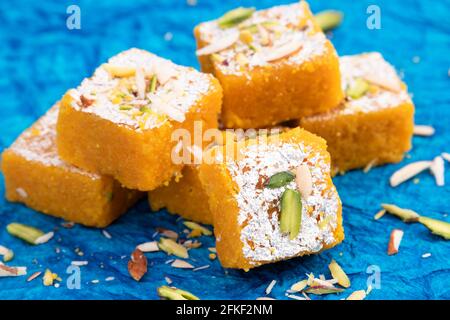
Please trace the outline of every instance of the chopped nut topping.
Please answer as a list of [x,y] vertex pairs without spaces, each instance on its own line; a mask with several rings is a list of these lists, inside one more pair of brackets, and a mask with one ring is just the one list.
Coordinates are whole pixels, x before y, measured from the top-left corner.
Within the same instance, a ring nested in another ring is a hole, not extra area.
[[144,255],[143,252],[138,249],[134,249],[136,250],[132,253],[131,258],[128,263],[128,270],[132,278],[137,281],[140,281],[143,276],[147,273],[147,259]]
[[391,233],[389,242],[388,247],[388,255],[393,255],[398,253],[400,244],[403,237],[404,232],[402,230],[398,229],[394,229]]
[[409,164],[398,170],[390,177],[390,183],[393,188],[417,175],[423,171],[430,168],[431,166],[431,161],[417,161],[419,162],[414,162]]

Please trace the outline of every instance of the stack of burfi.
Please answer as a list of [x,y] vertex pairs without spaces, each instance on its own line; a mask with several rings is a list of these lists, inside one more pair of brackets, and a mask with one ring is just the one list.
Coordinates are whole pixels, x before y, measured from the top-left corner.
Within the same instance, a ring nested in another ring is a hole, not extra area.
[[276,125],[284,121],[327,111],[335,107],[344,97],[341,89],[338,57],[333,46],[316,24],[306,2],[302,1],[294,4],[279,6],[255,12],[251,9],[239,8],[226,14],[220,19],[203,23],[195,28],[198,49],[197,53],[203,71],[213,73],[222,85],[224,97],[221,119],[225,128],[258,128]]
[[110,177],[82,170],[61,160],[57,153],[56,146],[56,125],[59,108],[59,104],[55,104],[47,113],[28,129],[22,133],[10,147],[4,151],[2,158],[2,169],[5,179],[7,200],[21,202],[32,208],[42,212],[93,227],[103,227],[108,225],[127,210],[141,196],[140,192],[123,188],[119,183]]
[[109,224],[137,200],[143,191],[147,191],[163,185],[173,177],[179,175],[185,163],[173,161],[184,146],[178,136],[193,135],[197,125],[204,129],[217,128],[222,96],[220,84],[213,76],[201,73],[191,68],[179,66],[143,50],[130,49],[115,56],[97,69],[92,77],[84,80],[78,88],[69,90],[58,104],[51,108],[46,115],[21,135],[13,145],[3,153],[2,165],[6,184],[6,195],[9,200],[21,202],[39,211],[89,226],[103,227]]
[[382,164],[400,162],[403,158],[405,153],[410,149],[414,123],[414,107],[405,85],[400,79],[393,67],[383,59],[382,55],[378,53],[366,53],[358,55],[341,57],[340,62],[342,77],[342,86],[346,94],[345,100],[332,111],[318,115],[304,117],[299,121],[302,127],[324,138],[328,144],[328,149],[332,158],[333,173],[342,173],[352,169],[369,167]]

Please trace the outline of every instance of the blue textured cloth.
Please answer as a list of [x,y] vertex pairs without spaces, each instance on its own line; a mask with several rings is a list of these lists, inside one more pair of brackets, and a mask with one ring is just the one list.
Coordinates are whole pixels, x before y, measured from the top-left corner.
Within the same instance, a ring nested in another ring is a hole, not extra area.
[[[450,190],[448,186],[437,188],[430,174],[420,174],[420,184],[405,183],[395,189],[388,187],[388,178],[397,168],[410,161],[430,159],[444,151],[450,152],[449,122],[450,118],[450,79],[448,75],[450,46],[450,1],[311,1],[313,11],[334,8],[345,12],[344,24],[333,34],[332,40],[341,55],[378,50],[403,73],[416,105],[416,123],[431,124],[436,128],[436,136],[429,138],[415,138],[411,157],[400,164],[375,168],[368,173],[354,172],[334,178],[343,202],[346,240],[338,247],[315,256],[300,258],[263,267],[247,272],[222,269],[217,260],[210,262],[207,247],[215,246],[212,237],[200,239],[204,244],[202,248],[190,251],[194,266],[211,265],[209,269],[197,271],[175,269],[164,263],[169,258],[162,252],[149,254],[149,272],[139,284],[131,279],[127,271],[128,258],[135,245],[150,239],[158,226],[182,231],[182,221],[164,212],[151,213],[146,201],[142,201],[127,214],[107,229],[113,239],[106,239],[100,231],[77,226],[72,229],[59,228],[54,239],[44,245],[32,247],[7,234],[4,226],[13,221],[29,223],[49,232],[62,221],[42,215],[21,205],[0,200],[0,244],[12,248],[17,254],[11,265],[28,265],[28,274],[49,268],[63,278],[60,288],[44,287],[41,278],[27,284],[26,277],[0,279],[0,299],[157,299],[156,287],[165,284],[164,276],[171,277],[174,285],[188,290],[202,298],[251,299],[264,295],[264,290],[274,278],[277,282],[270,296],[281,299],[292,283],[302,279],[307,272],[329,276],[327,265],[333,257],[341,264],[352,280],[351,289],[344,294],[313,298],[322,299],[341,299],[354,290],[366,288],[367,268],[374,264],[381,272],[380,289],[373,290],[367,299],[450,299],[450,242],[434,236],[420,224],[407,225],[389,215],[376,222],[372,219],[381,202],[389,202],[414,209],[421,213],[448,221]],[[239,3],[232,1],[199,0],[195,7],[182,0],[145,0],[127,1],[115,0],[77,1],[81,9],[81,30],[67,30],[66,25],[66,8],[74,2],[57,0],[48,1],[2,0],[0,4],[0,74],[0,96],[3,104],[0,110],[0,145],[3,149],[50,107],[69,88],[75,86],[98,65],[114,54],[131,47],[139,47],[171,59],[176,63],[198,67],[192,30],[198,22],[216,17]],[[81,267],[81,290],[70,290],[66,285],[66,269],[72,260],[89,260],[89,265]],[[400,251],[396,256],[388,256],[386,252],[389,235],[392,228],[402,228],[405,232]],[[369,30],[366,26],[366,8],[375,2],[381,9],[381,30]],[[269,7],[281,2],[273,0],[242,1],[243,6]],[[76,255],[76,247],[85,252],[83,257]],[[420,257],[427,252],[433,254],[427,259]],[[62,250],[58,255],[54,250],[57,246]],[[104,281],[108,277],[114,277],[113,281]],[[4,183],[0,187],[4,193]]]

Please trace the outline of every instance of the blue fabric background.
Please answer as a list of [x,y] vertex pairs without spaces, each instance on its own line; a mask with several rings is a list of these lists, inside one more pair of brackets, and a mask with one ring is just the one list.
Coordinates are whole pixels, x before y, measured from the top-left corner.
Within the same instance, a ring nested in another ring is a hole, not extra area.
[[[387,216],[377,222],[372,219],[381,202],[392,202],[430,216],[450,221],[449,212],[450,186],[436,188],[431,174],[421,174],[419,184],[406,183],[394,189],[388,187],[388,177],[398,168],[408,162],[432,158],[444,151],[450,152],[449,122],[450,118],[450,79],[448,75],[450,46],[450,0],[434,1],[333,1],[311,1],[313,11],[334,8],[345,12],[344,24],[333,34],[332,40],[341,55],[378,50],[403,73],[416,105],[416,123],[431,124],[436,128],[436,136],[429,138],[415,138],[411,157],[400,164],[376,168],[368,173],[354,172],[334,178],[344,205],[345,242],[336,248],[316,256],[301,258],[262,267],[247,273],[233,270],[225,271],[217,261],[209,262],[207,247],[214,246],[213,238],[202,238],[203,248],[190,251],[195,266],[211,264],[209,269],[196,272],[172,268],[164,263],[169,258],[163,253],[148,254],[150,265],[148,273],[139,284],[131,279],[127,271],[128,257],[136,244],[150,240],[157,226],[183,230],[182,222],[164,212],[151,213],[146,201],[142,201],[125,216],[107,229],[113,237],[110,241],[98,230],[77,226],[72,229],[59,228],[54,239],[45,245],[31,247],[8,235],[4,226],[13,221],[28,223],[48,231],[61,224],[61,220],[45,216],[18,204],[11,204],[0,198],[0,243],[13,249],[17,253],[12,265],[27,265],[29,273],[50,268],[64,279],[60,288],[43,287],[41,279],[28,283],[25,278],[0,278],[0,299],[156,299],[156,287],[165,284],[164,276],[169,276],[178,287],[187,289],[204,299],[252,299],[264,295],[264,290],[273,278],[278,281],[270,296],[281,299],[291,284],[303,278],[306,272],[329,275],[327,265],[333,257],[344,267],[352,281],[352,288],[343,294],[312,298],[317,299],[339,299],[347,296],[351,291],[366,288],[367,267],[374,264],[381,269],[381,288],[372,292],[367,299],[450,299],[450,242],[432,235],[421,224],[407,225],[395,218]],[[282,3],[278,0],[238,1],[198,0],[198,6],[190,6],[183,0],[141,0],[129,1],[115,0],[77,1],[82,13],[82,30],[69,31],[65,26],[66,8],[75,1],[10,1],[2,0],[0,4],[0,95],[2,103],[0,110],[0,145],[3,150],[27,127],[49,108],[69,88],[75,86],[97,66],[111,56],[130,47],[139,47],[171,59],[177,63],[197,67],[192,29],[199,22],[216,17],[239,4],[261,8]],[[82,286],[80,290],[69,290],[65,284],[67,278],[66,269],[72,260],[89,260],[89,265],[82,267]],[[386,251],[390,230],[400,228],[406,232],[398,255],[388,256]],[[374,3],[381,7],[382,30],[366,29],[367,6]],[[78,247],[85,253],[84,257],[77,256],[74,250]],[[425,251],[433,254],[429,259],[420,258]],[[447,162],[446,178],[450,182],[450,166]],[[174,36],[169,42],[165,38],[166,31]],[[107,283],[103,280],[111,275],[116,279]],[[420,63],[412,63],[413,56],[420,57]],[[55,254],[55,247],[61,248],[61,254]],[[95,279],[101,280],[97,285],[90,282]],[[3,181],[0,187],[4,193]]]

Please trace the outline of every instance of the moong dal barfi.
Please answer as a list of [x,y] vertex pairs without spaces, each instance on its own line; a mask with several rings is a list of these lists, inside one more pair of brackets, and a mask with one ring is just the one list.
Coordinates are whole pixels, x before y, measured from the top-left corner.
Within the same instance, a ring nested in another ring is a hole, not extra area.
[[414,111],[414,106],[405,85],[399,78],[394,68],[378,53],[368,53],[358,55],[341,57],[340,62],[342,77],[342,86],[346,93],[346,101],[334,110],[323,114],[302,118],[299,123],[303,128],[324,138],[327,142],[332,161],[333,173],[342,173],[352,169],[370,167],[387,163],[393,163],[401,161],[405,153],[410,150],[414,123],[413,117]]
[[61,160],[56,151],[56,124],[59,106],[55,105],[49,111],[27,130],[23,132],[11,146],[5,150],[2,156],[2,170],[4,175],[6,188],[6,197],[9,201],[20,202],[38,211],[70,221],[93,227],[105,227],[115,220],[137,201],[142,194],[136,191],[126,189],[110,177],[88,172],[71,165]]
[[239,8],[226,14],[220,19],[203,23],[197,26],[194,31],[198,48],[197,52],[202,71],[214,74],[222,85],[224,97],[221,120],[225,128],[258,128],[271,126],[289,120],[327,111],[335,107],[343,98],[340,82],[338,57],[333,46],[313,20],[313,16],[306,2],[302,1],[294,4],[279,6],[264,10],[256,11],[250,8]]
[[176,150],[178,141],[171,136],[179,129],[192,133],[196,124],[200,122],[204,129],[217,127],[222,95],[219,83],[213,76],[201,73],[191,68],[176,65],[169,61],[142,50],[130,49],[115,56],[96,70],[93,77],[84,80],[78,88],[68,91],[63,98],[57,126],[57,137],[58,151],[62,159],[87,170],[98,172],[113,176],[126,187],[146,191],[151,190],[170,180],[173,176],[181,171],[183,164],[173,160],[172,151]]
[[223,156],[215,163],[210,164],[204,163],[199,166],[199,177],[209,200],[210,209],[214,216],[214,229],[218,256],[222,265],[227,268],[251,269],[260,265],[304,255],[313,254],[334,246],[342,241],[344,237],[342,225],[342,208],[339,196],[330,178],[330,157],[326,149],[325,140],[299,128],[277,135],[271,135],[266,140],[250,139],[240,149],[236,157]]

